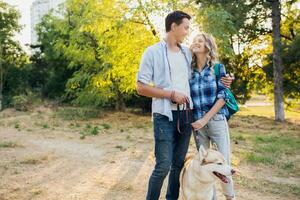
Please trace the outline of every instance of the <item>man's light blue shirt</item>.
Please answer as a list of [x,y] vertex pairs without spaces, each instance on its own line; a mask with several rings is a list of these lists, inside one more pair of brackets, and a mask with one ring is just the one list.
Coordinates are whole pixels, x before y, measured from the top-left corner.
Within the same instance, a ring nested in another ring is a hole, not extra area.
[[[170,73],[170,69],[167,56],[167,44],[165,40],[161,40],[161,41],[147,48],[144,53],[142,57],[137,76],[137,81],[141,82],[145,84],[152,84],[156,87],[161,88],[165,90],[173,90],[172,85]],[[164,115],[168,117],[170,121],[173,121],[171,106],[171,103],[170,99],[164,98],[152,98],[152,113],[158,113]],[[191,66],[192,56],[190,51],[186,46],[179,45],[179,46],[187,61],[188,73],[189,80],[191,77],[191,71],[192,73]]]

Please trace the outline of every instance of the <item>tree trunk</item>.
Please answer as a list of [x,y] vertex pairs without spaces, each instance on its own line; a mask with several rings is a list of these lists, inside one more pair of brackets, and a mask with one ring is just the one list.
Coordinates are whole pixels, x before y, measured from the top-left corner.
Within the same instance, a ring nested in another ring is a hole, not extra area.
[[283,87],[283,68],[281,54],[281,43],[280,28],[281,14],[280,1],[278,0],[271,0],[272,12],[272,18],[273,40],[273,62],[274,90],[274,100],[275,116],[275,120],[278,121],[283,122],[285,119],[284,108]]
[[117,96],[115,109],[118,111],[125,111],[125,103],[123,95],[120,91],[117,91]]

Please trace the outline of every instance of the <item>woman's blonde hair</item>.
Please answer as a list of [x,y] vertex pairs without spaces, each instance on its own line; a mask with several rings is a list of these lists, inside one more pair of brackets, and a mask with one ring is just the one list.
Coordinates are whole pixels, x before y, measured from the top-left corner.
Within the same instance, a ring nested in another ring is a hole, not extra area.
[[[215,40],[213,36],[207,33],[203,32],[200,33],[195,36],[197,37],[202,36],[205,40],[205,48],[206,48],[208,52],[207,53],[207,62],[208,66],[212,67],[213,66],[217,63],[218,57],[217,50],[217,46]],[[197,68],[197,59],[195,54],[193,52],[192,61],[192,67],[193,69]]]

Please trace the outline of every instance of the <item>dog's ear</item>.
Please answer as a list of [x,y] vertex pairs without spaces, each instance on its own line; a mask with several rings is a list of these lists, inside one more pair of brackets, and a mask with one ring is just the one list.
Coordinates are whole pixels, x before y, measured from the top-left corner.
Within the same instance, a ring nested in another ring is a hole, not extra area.
[[213,143],[212,148],[214,150],[218,151],[218,147],[216,143]]
[[203,145],[201,145],[199,149],[200,160],[202,161],[207,155],[207,151],[205,149]]

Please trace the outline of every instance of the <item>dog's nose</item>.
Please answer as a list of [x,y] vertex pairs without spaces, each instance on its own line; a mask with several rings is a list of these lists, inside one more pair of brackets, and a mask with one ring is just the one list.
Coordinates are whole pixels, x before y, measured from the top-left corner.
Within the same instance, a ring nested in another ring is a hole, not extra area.
[[236,171],[232,169],[231,172],[233,176],[236,172]]

